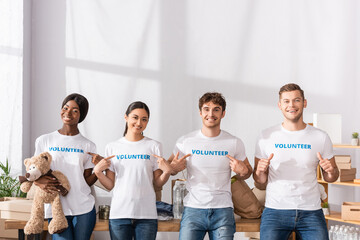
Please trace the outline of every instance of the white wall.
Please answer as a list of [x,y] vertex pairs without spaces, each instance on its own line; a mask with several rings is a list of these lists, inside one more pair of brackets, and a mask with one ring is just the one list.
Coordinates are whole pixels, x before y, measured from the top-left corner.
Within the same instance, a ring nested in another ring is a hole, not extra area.
[[[197,108],[197,100],[205,91],[218,91],[223,93],[228,102],[227,113],[221,127],[244,140],[248,157],[252,162],[256,137],[262,129],[281,122],[282,116],[277,107],[278,90],[284,83],[297,82],[304,90],[309,103],[305,115],[305,122],[312,122],[312,113],[340,113],[343,117],[343,143],[349,143],[352,131],[360,131],[360,100],[356,92],[360,90],[359,75],[359,36],[360,24],[359,3],[355,1],[217,1],[168,1],[87,1],[33,0],[32,5],[31,66],[31,133],[30,137],[31,155],[36,137],[61,127],[59,112],[63,98],[72,91],[82,93],[89,99],[90,107],[88,118],[81,125],[81,132],[97,144],[98,152],[102,154],[107,143],[121,137],[124,125],[123,116],[129,103],[140,99],[149,105],[151,112],[150,122],[145,134],[164,143],[164,157],[169,156],[178,137],[201,126]],[[359,189],[330,186],[330,204],[336,208],[344,201],[360,201]],[[355,158],[354,166],[360,167],[360,152],[350,151]],[[170,198],[169,182],[164,188],[163,199],[169,202]],[[175,236],[163,234],[158,239],[170,239]],[[98,199],[106,194],[97,191]]]

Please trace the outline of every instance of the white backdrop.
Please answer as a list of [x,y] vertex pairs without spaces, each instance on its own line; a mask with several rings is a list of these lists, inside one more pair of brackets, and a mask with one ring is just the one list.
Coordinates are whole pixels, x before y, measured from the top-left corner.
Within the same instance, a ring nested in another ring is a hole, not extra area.
[[[198,98],[206,91],[218,91],[224,94],[228,103],[227,112],[221,127],[244,140],[249,160],[253,162],[255,139],[262,129],[282,121],[282,115],[277,108],[278,90],[284,83],[295,82],[302,87],[308,100],[308,107],[305,112],[305,122],[312,122],[312,113],[340,113],[343,117],[343,143],[349,143],[352,131],[360,131],[360,100],[356,93],[360,90],[359,75],[359,59],[360,7],[358,1],[324,1],[288,1],[284,0],[262,1],[225,1],[207,0],[177,1],[173,0],[145,1],[133,0],[123,1],[109,0],[105,1],[61,0],[35,0],[31,7],[32,22],[31,47],[32,52],[31,65],[31,127],[30,142],[23,143],[31,147],[30,156],[33,152],[34,141],[39,135],[61,128],[59,112],[63,98],[69,93],[78,92],[85,95],[90,101],[89,115],[81,127],[82,133],[97,144],[98,152],[102,154],[107,143],[117,139],[122,135],[124,127],[123,115],[129,103],[140,99],[149,105],[151,113],[150,122],[144,134],[163,143],[165,157],[169,156],[178,137],[201,126],[197,105]],[[337,209],[345,197],[347,201],[360,201],[359,191],[352,188],[330,186],[330,204]],[[353,155],[355,166],[360,167],[360,154],[358,150],[345,152]],[[164,188],[163,200],[170,201],[170,188],[168,183]],[[109,200],[104,192],[97,192],[99,202]],[[174,235],[161,233],[158,239],[173,239]]]

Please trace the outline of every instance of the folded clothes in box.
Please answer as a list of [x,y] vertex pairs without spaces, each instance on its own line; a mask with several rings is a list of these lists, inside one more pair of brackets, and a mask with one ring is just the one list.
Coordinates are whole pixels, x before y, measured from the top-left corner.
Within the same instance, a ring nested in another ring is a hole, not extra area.
[[0,198],[0,218],[4,219],[25,220],[25,221],[29,220],[31,211],[32,204],[32,200],[16,198],[10,198],[6,197],[4,198]]

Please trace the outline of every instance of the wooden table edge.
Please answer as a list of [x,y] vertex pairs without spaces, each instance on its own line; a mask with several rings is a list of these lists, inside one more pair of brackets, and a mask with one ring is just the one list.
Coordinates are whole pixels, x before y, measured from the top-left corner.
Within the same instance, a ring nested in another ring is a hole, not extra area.
[[[260,232],[260,219],[242,219],[238,217],[235,219],[236,225],[236,232]],[[180,220],[176,219],[167,221],[163,221],[159,220],[158,223],[158,232],[179,232],[180,228]],[[28,221],[16,220],[5,220],[5,229],[23,229],[27,222]],[[108,224],[108,220],[97,220],[94,231],[109,231]],[[43,230],[46,231],[48,226],[47,221],[44,221],[44,226]]]

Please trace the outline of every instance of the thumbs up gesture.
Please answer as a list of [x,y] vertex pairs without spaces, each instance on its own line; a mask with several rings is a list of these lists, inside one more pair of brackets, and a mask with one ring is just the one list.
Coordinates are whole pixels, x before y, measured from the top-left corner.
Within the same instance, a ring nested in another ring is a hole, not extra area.
[[257,168],[256,170],[256,174],[259,175],[262,173],[265,173],[267,171],[270,164],[270,162],[274,155],[272,152],[269,157],[266,159],[260,159],[258,162]]
[[319,164],[322,169],[326,172],[331,174],[332,173],[334,172],[334,168],[330,161],[328,160],[330,159],[323,159],[320,153],[318,151],[317,153],[317,157],[319,160]]

